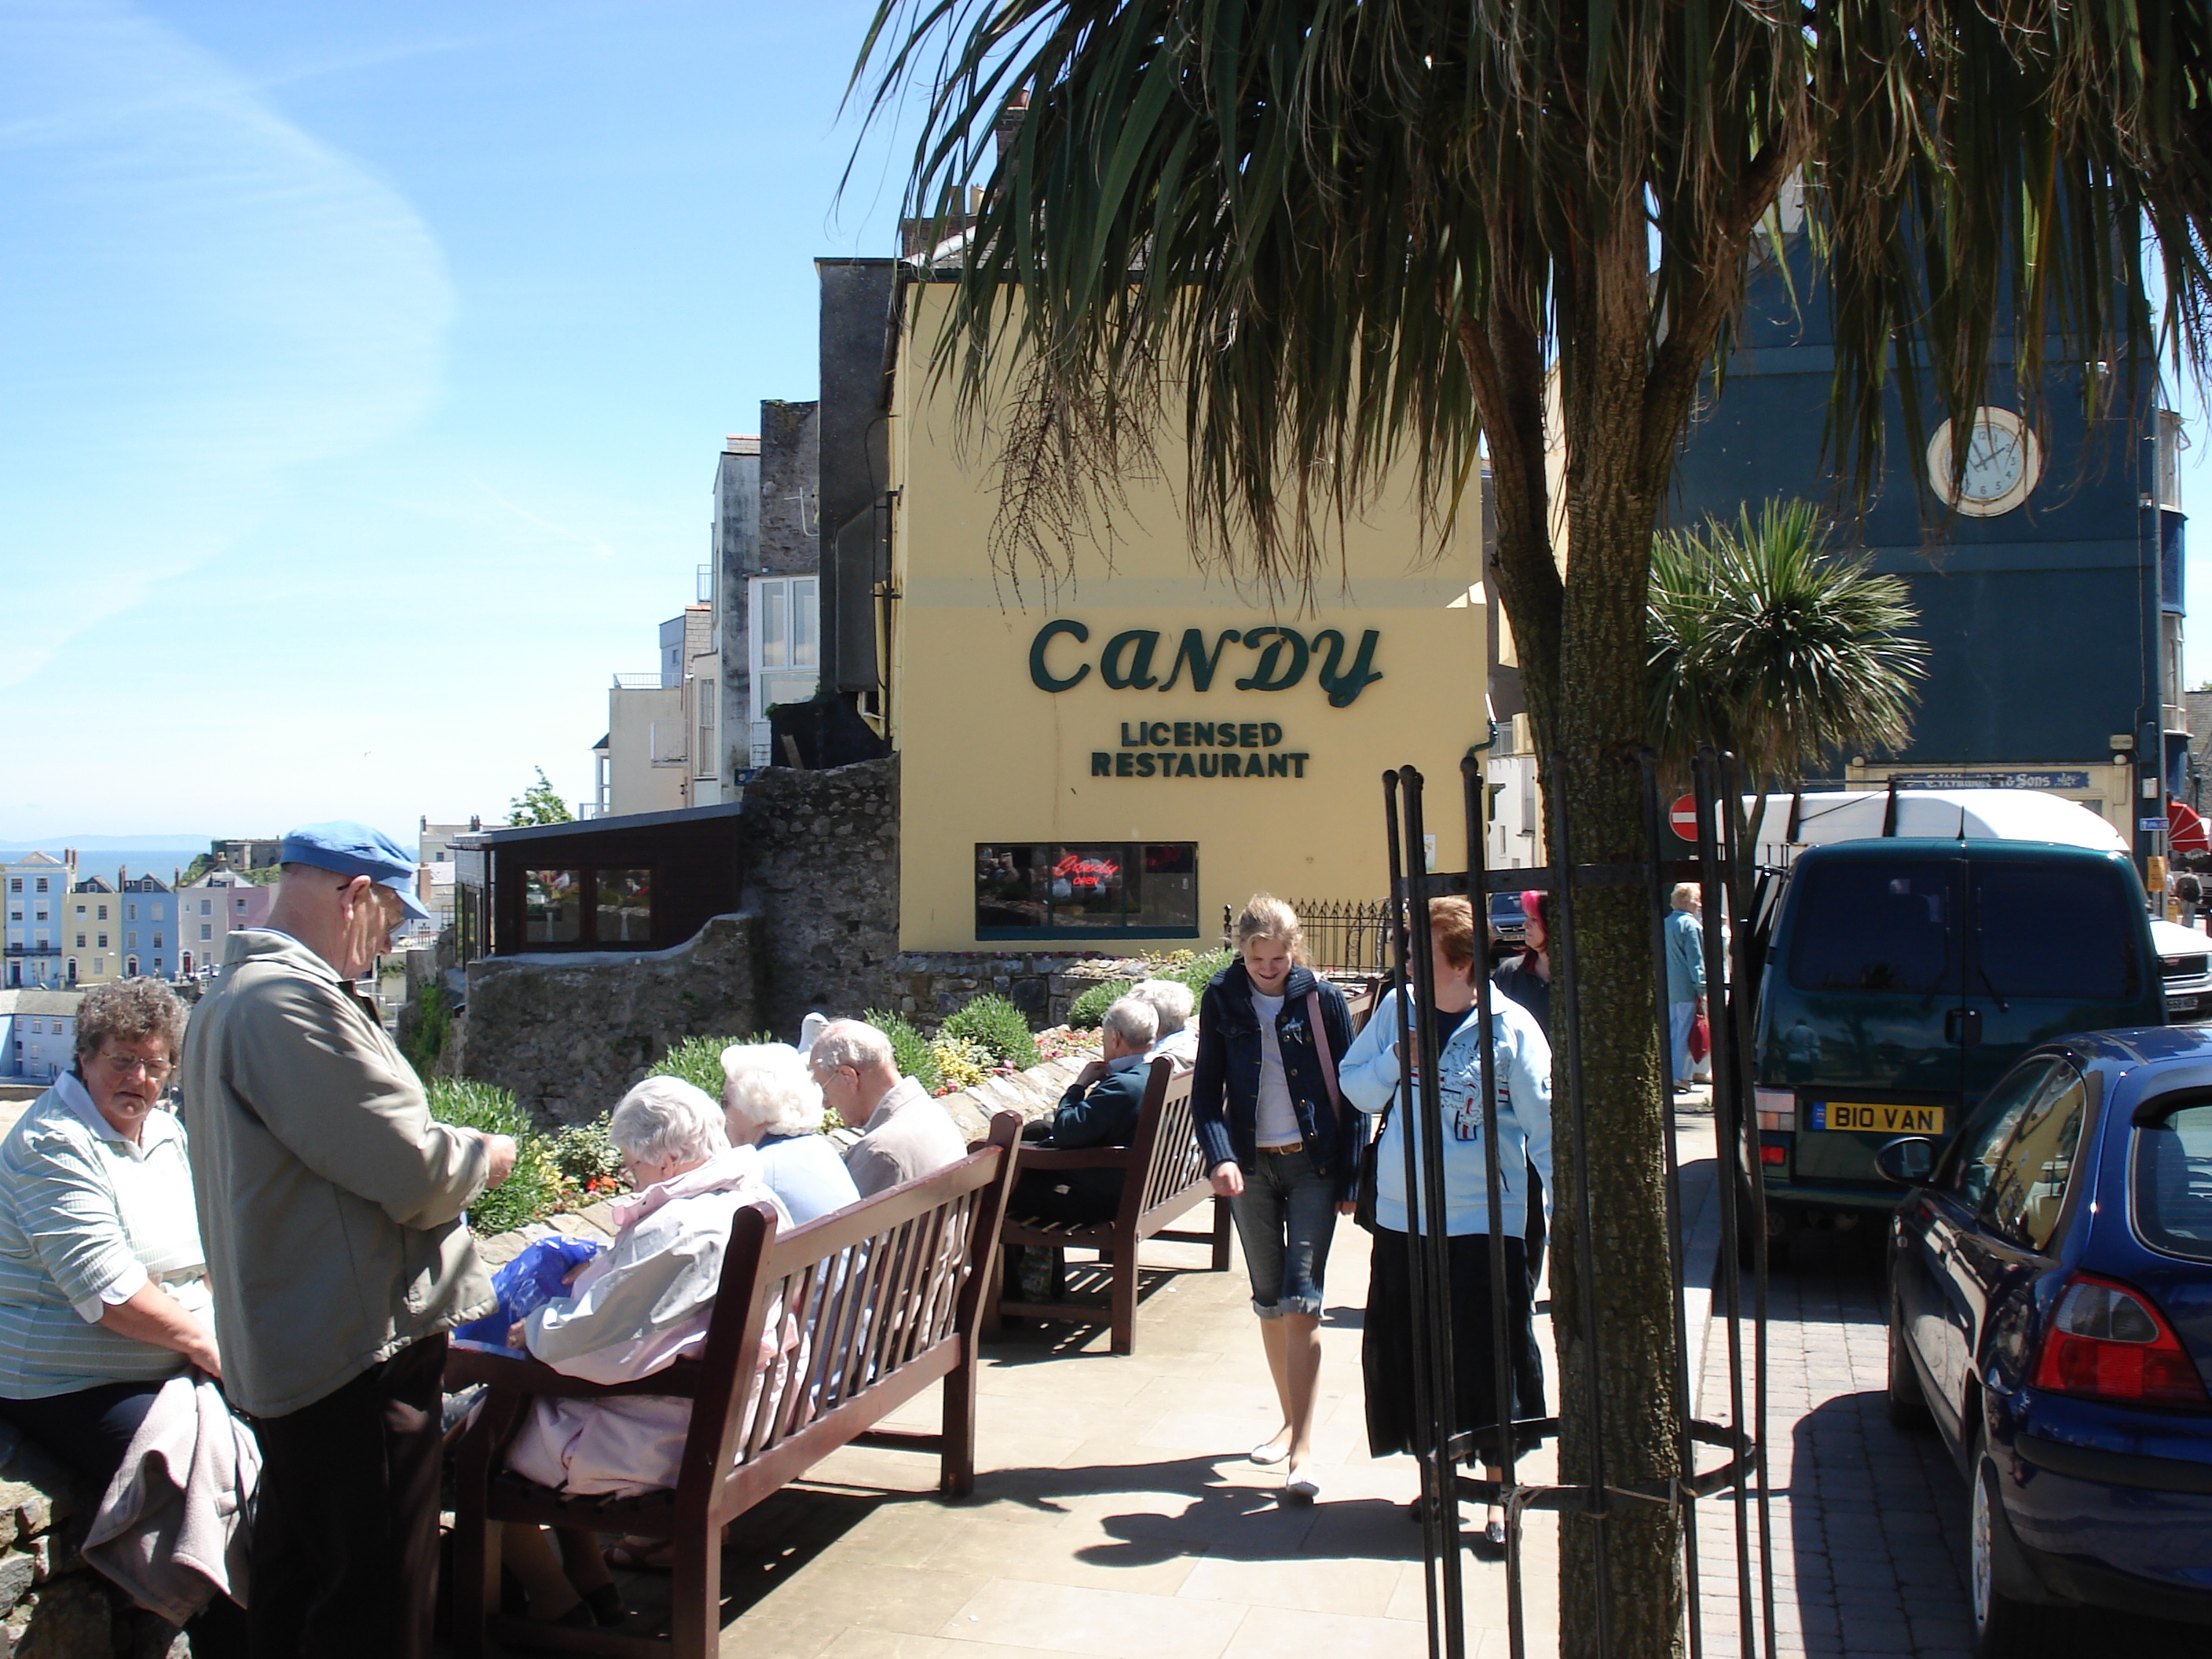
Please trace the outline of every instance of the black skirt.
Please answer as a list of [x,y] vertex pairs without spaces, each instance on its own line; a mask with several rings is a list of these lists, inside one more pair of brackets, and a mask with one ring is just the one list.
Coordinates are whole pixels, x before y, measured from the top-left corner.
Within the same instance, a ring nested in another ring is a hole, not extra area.
[[[1425,1449],[1429,1438],[1415,1412],[1413,1304],[1407,1235],[1378,1227],[1373,1237],[1362,1355],[1370,1451],[1376,1457]],[[1455,1399],[1455,1432],[1474,1432],[1478,1449],[1494,1460],[1498,1443],[1492,1328],[1491,1237],[1484,1233],[1449,1238],[1452,1352]],[[1511,1414],[1517,1421],[1544,1417],[1542,1371],[1533,1330],[1531,1300],[1523,1240],[1504,1239],[1505,1319],[1509,1383],[1514,1394]],[[1527,1449],[1534,1437],[1516,1431],[1516,1453]]]

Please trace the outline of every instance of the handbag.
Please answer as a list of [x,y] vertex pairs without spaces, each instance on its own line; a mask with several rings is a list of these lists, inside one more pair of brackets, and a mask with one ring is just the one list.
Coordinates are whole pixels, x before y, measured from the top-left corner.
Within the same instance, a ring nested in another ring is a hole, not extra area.
[[1703,1063],[1711,1051],[1711,1031],[1708,1016],[1699,1012],[1694,1018],[1686,1041],[1687,1054],[1693,1063]]

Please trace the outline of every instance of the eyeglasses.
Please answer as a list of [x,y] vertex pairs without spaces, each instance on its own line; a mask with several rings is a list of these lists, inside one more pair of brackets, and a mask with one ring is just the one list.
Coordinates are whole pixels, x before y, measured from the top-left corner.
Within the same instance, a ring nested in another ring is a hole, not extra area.
[[103,1051],[96,1057],[101,1065],[119,1075],[127,1076],[135,1072],[143,1073],[149,1081],[158,1083],[167,1079],[174,1069],[169,1062],[136,1056],[123,1056]]

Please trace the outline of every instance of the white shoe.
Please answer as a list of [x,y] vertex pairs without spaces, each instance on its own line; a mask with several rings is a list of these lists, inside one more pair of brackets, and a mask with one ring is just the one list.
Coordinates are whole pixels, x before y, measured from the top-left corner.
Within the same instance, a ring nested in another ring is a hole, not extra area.
[[1320,1486],[1309,1470],[1287,1472],[1282,1491],[1282,1500],[1288,1504],[1304,1505],[1314,1504],[1320,1493]]
[[1255,1465],[1270,1466],[1281,1462],[1288,1455],[1289,1447],[1287,1440],[1276,1438],[1253,1448],[1249,1455],[1249,1461]]

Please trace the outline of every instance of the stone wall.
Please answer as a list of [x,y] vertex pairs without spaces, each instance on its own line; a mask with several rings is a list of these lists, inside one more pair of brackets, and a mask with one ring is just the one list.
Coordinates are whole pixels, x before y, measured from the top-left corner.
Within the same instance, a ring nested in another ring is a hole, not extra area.
[[1146,969],[1143,961],[1074,952],[902,952],[885,966],[886,1000],[872,1005],[906,1015],[918,1025],[929,1030],[976,996],[994,993],[1009,999],[1036,1030],[1065,1024],[1072,1001],[1101,981],[1143,978]]
[[0,1424],[0,1653],[14,1659],[163,1659],[188,1653],[188,1645],[173,1626],[137,1607],[105,1577],[85,1565],[76,1548],[97,1504],[67,1471],[9,1426]]
[[539,1121],[581,1123],[605,1113],[672,1047],[693,1036],[749,1035],[763,1028],[756,968],[761,931],[757,917],[742,914],[712,919],[690,941],[665,951],[639,954],[593,952],[482,958],[467,965],[466,1017],[457,1024],[440,1069],[505,1087]]
[[760,1025],[783,1041],[793,1041],[808,1011],[850,1015],[880,1005],[887,991],[888,968],[898,951],[898,757],[895,756],[817,772],[769,768],[745,787],[743,835],[745,908],[760,918]]

